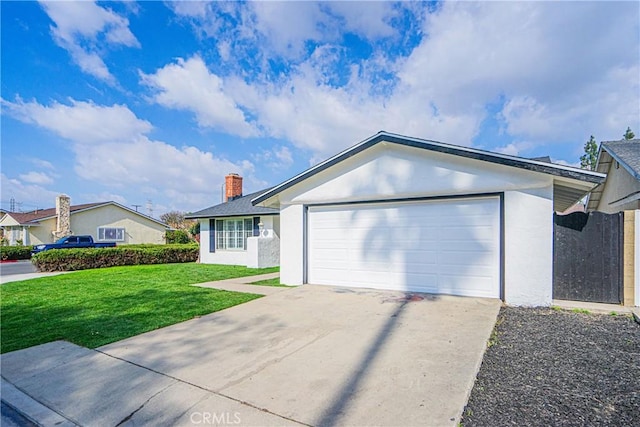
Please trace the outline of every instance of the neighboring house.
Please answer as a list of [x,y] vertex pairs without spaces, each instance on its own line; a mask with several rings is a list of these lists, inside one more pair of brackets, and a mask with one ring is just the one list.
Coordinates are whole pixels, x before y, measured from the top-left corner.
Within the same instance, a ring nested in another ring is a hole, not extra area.
[[279,256],[280,248],[279,235],[280,231],[279,210],[271,208],[252,205],[251,200],[264,192],[258,192],[243,196],[242,177],[236,174],[228,174],[225,179],[225,202],[185,216],[185,218],[198,220],[200,224],[200,263],[216,264],[243,265],[259,268],[275,266],[279,265]]
[[609,214],[622,212],[623,219],[622,236],[623,258],[622,263],[624,304],[640,306],[640,138],[630,140],[608,141],[601,143],[596,166],[596,171],[608,174],[606,181],[594,189],[589,196],[587,204],[587,212],[598,211]]
[[587,211],[600,211],[606,213],[614,213],[626,210],[640,209],[640,139],[626,140],[602,142],[600,148],[595,171],[607,174],[606,181],[592,191],[589,197],[587,207]]
[[0,221],[0,226],[5,232],[5,236],[11,245],[19,243],[26,245],[32,245],[52,242],[67,235],[90,235],[98,242],[115,242],[119,244],[130,244],[149,243],[160,244],[165,243],[165,232],[170,228],[166,224],[112,201],[107,202],[76,205],[71,205],[69,196],[61,195],[56,198],[56,208],[52,208],[22,213],[14,212],[8,212]]
[[280,209],[281,227],[280,273],[282,283],[295,285],[307,283],[498,298],[515,305],[550,305],[552,300],[553,235],[553,211],[565,211],[605,179],[604,174],[575,168],[432,141],[381,132],[263,193],[252,201],[254,205]]
[[[0,227],[0,244],[5,244],[9,242],[5,242],[5,231],[4,229]],[[6,210],[2,209],[0,209],[0,221],[4,218],[7,212]]]

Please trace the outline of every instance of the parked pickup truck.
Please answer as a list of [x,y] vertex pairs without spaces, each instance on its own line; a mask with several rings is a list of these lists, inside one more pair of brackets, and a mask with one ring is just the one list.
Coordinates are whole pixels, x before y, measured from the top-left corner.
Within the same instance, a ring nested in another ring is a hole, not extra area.
[[91,235],[86,235],[84,236],[69,236],[61,238],[57,242],[50,244],[45,244],[35,245],[32,250],[32,254],[36,254],[45,251],[55,249],[87,248],[96,248],[115,247],[116,243],[112,242],[102,243],[95,243]]

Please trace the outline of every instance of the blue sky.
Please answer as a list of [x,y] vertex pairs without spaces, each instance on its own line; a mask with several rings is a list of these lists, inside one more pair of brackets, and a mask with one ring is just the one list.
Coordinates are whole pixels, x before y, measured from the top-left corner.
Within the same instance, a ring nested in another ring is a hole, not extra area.
[[640,2],[213,2],[190,1],[174,2],[13,2],[1,1],[2,208],[8,209],[12,197],[23,211],[52,206],[57,193],[69,194],[74,204],[111,200],[158,215],[170,210],[195,211],[220,202],[222,178],[231,171],[242,174],[246,194],[278,183],[381,130],[527,157],[550,155],[554,161],[575,166],[591,133],[598,141],[620,139],[628,125],[640,135]]

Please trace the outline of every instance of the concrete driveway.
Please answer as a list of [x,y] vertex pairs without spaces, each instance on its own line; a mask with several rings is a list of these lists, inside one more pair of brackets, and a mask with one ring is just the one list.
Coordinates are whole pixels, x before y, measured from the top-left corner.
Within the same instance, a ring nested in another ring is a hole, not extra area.
[[30,260],[21,260],[13,262],[0,262],[0,284],[37,278],[69,273],[67,272],[39,273]]
[[8,381],[7,388],[15,386],[57,412],[78,425],[360,425],[456,425],[471,389],[500,306],[499,300],[427,295],[408,297],[403,293],[306,285],[268,296],[216,313],[108,345],[93,352],[61,341],[2,355],[2,376]]

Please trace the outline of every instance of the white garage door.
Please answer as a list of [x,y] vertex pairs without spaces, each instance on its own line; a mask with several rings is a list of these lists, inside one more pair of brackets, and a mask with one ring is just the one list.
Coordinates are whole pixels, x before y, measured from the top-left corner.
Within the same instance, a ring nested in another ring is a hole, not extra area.
[[308,215],[308,283],[347,286],[484,297],[500,297],[500,204],[498,196],[489,198],[457,199],[424,202],[378,203],[334,206],[310,207]]

